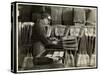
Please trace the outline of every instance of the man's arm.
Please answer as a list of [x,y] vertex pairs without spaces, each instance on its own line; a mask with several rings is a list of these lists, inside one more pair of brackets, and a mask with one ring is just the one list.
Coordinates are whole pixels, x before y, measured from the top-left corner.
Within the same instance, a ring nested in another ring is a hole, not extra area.
[[46,33],[46,32],[43,21],[40,20],[37,25],[36,27],[37,29],[37,35],[40,36],[36,38],[40,38],[40,39],[44,44],[48,44],[52,42],[47,38]]

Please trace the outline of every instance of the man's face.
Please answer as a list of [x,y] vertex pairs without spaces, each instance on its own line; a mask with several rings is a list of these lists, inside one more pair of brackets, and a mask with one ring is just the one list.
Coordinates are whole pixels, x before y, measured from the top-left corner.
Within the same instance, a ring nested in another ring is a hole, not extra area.
[[51,17],[49,15],[46,19],[45,17],[44,20],[45,24],[50,25]]
[[47,25],[49,24],[49,20],[46,18],[44,18],[44,24]]

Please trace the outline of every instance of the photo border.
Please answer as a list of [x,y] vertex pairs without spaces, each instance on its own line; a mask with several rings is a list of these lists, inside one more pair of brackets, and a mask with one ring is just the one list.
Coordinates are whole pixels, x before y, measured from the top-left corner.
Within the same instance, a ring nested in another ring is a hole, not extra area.
[[[90,8],[91,9],[96,8],[97,13],[96,14],[96,20],[97,18],[96,23],[96,67],[80,67],[66,68],[60,68],[52,69],[48,69],[34,70],[29,70],[19,71],[18,68],[18,20],[17,13],[16,16],[16,20],[15,18],[16,22],[15,20],[16,24],[16,63],[17,61],[16,66],[16,71],[17,73],[21,73],[34,72],[40,72],[53,71],[59,71],[72,70],[76,70],[89,69],[94,69],[98,68],[98,7],[96,6],[91,6],[79,5],[75,5],[61,4],[57,4],[47,3],[43,3],[29,2],[23,2],[17,1],[19,2],[15,2],[16,6],[16,13],[18,12],[17,9],[18,11],[18,6],[19,4],[24,5],[38,5],[42,6],[40,5],[49,6],[55,6],[59,7],[57,6],[62,7],[69,7],[73,6],[71,7],[84,8]],[[14,64],[15,64],[15,63],[14,62]]]

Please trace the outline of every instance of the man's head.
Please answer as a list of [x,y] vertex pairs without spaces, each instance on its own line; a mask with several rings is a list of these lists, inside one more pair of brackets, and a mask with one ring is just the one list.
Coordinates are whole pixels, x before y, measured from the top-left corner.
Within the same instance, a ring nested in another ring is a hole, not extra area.
[[44,20],[46,24],[50,24],[51,18],[51,16],[47,13],[42,13],[41,15],[41,19],[45,19]]

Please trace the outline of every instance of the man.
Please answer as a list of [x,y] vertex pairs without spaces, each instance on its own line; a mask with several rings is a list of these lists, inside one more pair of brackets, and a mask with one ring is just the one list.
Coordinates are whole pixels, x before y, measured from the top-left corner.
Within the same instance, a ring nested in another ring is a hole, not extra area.
[[[47,37],[46,32],[45,25],[50,25],[50,22],[51,18],[49,14],[47,13],[41,13],[43,14],[39,17],[41,18],[38,18],[35,22],[35,24],[33,28],[33,32],[32,36],[33,42],[33,52],[32,50],[33,57],[34,61],[33,59],[34,64],[38,62],[38,63],[42,62],[41,63],[43,62],[44,64],[51,62],[49,61],[53,61],[48,59],[48,58],[41,57],[43,53],[45,53],[46,52],[45,47],[45,45],[52,43],[51,42]],[[37,58],[39,59],[36,59]],[[43,59],[42,60],[42,58],[43,58]],[[45,62],[46,63],[44,63],[44,62]]]

